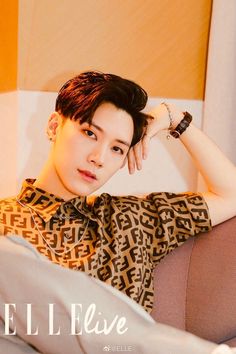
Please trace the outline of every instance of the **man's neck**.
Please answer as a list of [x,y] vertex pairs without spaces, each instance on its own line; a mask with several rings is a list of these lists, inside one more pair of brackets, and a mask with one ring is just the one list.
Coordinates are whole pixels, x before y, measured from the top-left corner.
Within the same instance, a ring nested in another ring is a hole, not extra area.
[[48,160],[44,166],[41,172],[34,182],[34,186],[39,188],[47,192],[65,200],[66,201],[76,197],[76,195],[75,195],[66,189],[63,184],[55,170],[50,162],[50,160]]

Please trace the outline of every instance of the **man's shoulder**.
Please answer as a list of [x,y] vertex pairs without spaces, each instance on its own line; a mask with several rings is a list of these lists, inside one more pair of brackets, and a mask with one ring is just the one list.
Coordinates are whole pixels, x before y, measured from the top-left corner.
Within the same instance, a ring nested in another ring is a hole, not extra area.
[[107,193],[102,193],[102,194],[90,197],[91,199],[89,200],[93,199],[95,203],[98,202],[103,202],[107,203],[116,202],[122,202],[135,201],[142,200],[140,199],[147,197],[143,195],[128,195],[130,194],[124,195],[115,195]]
[[148,203],[149,203],[148,199],[146,195],[138,195],[132,194],[134,195],[129,194],[125,195],[112,195],[108,193],[102,193],[101,195],[95,196],[94,197],[94,203],[95,207],[101,208],[103,207],[107,208],[108,207],[117,208],[123,211],[127,211],[129,209],[139,209],[143,204]]
[[10,208],[17,205],[16,198],[15,196],[10,196],[12,197],[1,198],[0,201],[0,212],[2,212],[6,210],[9,210],[9,206]]
[[158,191],[145,194],[121,195],[113,195],[106,193],[94,197],[94,205],[96,205],[100,208],[101,207],[117,207],[123,211],[132,210],[148,210],[152,211],[158,206],[170,206],[185,202],[186,203],[194,199],[195,198],[199,198],[199,194],[195,193],[187,193],[189,192],[181,193],[176,193],[170,192]]
[[97,196],[93,196],[94,200],[97,201],[105,201],[109,203],[111,202],[120,203],[141,203],[150,202],[152,199],[157,198],[166,198],[166,197],[175,195],[176,196],[181,196],[181,194],[177,194],[165,192],[151,192],[149,193],[138,193],[123,195],[112,195],[108,193],[101,193],[103,194]]

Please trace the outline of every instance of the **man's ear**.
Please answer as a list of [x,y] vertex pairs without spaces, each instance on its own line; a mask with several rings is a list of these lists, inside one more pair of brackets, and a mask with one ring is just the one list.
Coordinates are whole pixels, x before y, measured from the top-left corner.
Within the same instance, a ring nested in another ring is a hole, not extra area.
[[50,116],[48,120],[46,132],[48,137],[50,141],[55,141],[57,130],[57,129],[62,123],[62,119],[61,115],[57,112],[53,112]]

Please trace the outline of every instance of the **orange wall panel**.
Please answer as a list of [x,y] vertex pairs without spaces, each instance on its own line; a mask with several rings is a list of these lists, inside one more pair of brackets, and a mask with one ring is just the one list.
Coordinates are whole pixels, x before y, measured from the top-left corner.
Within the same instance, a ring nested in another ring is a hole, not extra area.
[[209,29],[211,14],[211,0],[109,0],[39,0],[19,0],[20,5],[19,48],[19,89],[30,90],[57,91],[61,84],[70,77],[82,71],[89,69],[96,69],[107,72],[112,72],[131,79],[141,84],[151,96],[196,99],[202,99],[204,95],[205,76]]
[[1,9],[0,14],[0,48],[1,52],[0,59],[0,92],[15,90],[17,89],[17,49],[18,27],[18,0],[0,0]]

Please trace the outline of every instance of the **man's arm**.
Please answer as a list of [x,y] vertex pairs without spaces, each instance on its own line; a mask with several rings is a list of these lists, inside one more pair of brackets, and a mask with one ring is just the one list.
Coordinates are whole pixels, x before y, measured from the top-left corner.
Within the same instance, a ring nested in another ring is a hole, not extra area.
[[194,161],[197,168],[203,177],[209,190],[203,193],[203,195],[208,205],[212,223],[212,225],[218,224],[236,215],[236,168],[226,157],[214,143],[200,130],[193,125],[190,125],[186,131],[180,138]]
[[[203,195],[208,205],[212,223],[212,225],[218,224],[236,215],[236,168],[226,157],[214,143],[199,129],[191,124],[179,138],[191,156],[197,168],[202,175],[207,185],[208,191],[203,193]],[[128,164],[130,173],[134,172],[136,165],[139,170],[142,164],[142,159],[147,157],[150,140],[160,131],[169,128],[170,122],[168,112],[165,106],[161,104],[152,110],[150,113],[154,118],[149,124],[145,135],[141,142],[136,145],[130,152],[128,158]],[[174,127],[176,127],[183,117],[183,113],[174,106],[175,105],[169,105],[174,122]]]

